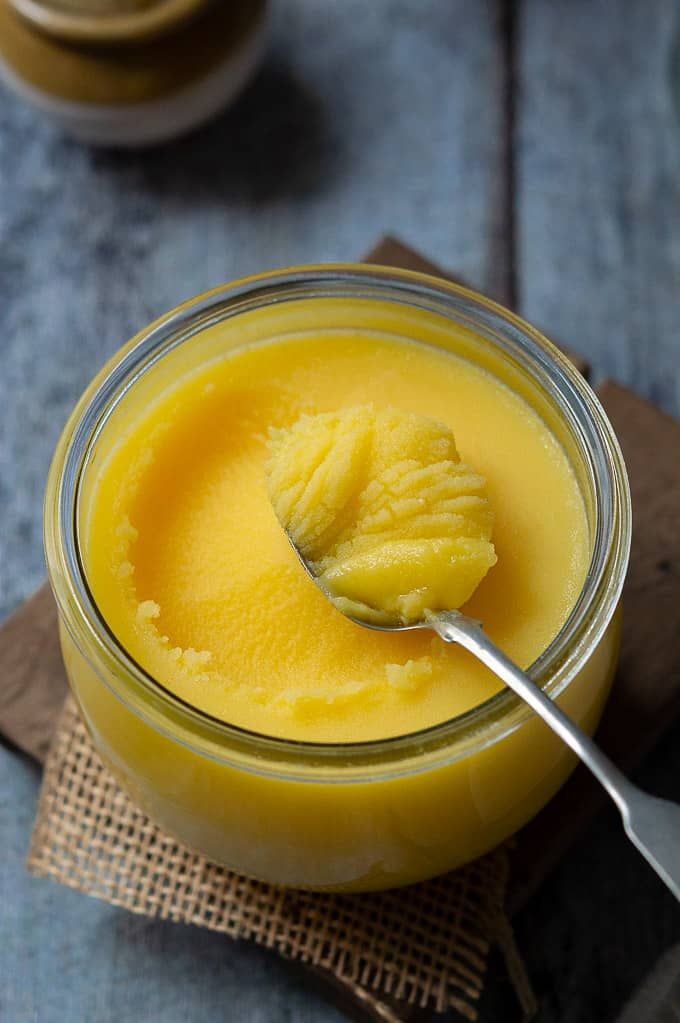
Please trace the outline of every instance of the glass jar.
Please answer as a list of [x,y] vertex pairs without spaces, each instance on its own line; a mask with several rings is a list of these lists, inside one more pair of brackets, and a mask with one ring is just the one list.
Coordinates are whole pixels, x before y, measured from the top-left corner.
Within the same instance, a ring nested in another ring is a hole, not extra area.
[[108,629],[87,586],[80,546],[98,451],[134,419],[135,413],[181,375],[238,346],[311,329],[377,329],[454,351],[485,367],[529,401],[564,446],[579,481],[589,522],[593,553],[582,593],[562,630],[529,670],[531,677],[589,733],[596,728],[611,682],[619,648],[619,601],[628,562],[631,523],[628,483],[619,446],[596,396],[564,356],[527,323],[478,294],[422,275],[358,264],[296,268],[257,276],[215,289],[180,306],[134,337],[97,376],[76,407],[57,446],[46,489],[45,540],[50,581],[59,607],[62,648],[71,686],[96,748],[136,803],[160,826],[188,846],[240,872],[279,884],[320,889],[363,890],[407,884],[446,871],[479,855],[514,833],[550,799],[572,770],[575,758],[512,692],[503,690],[469,712],[416,733],[369,742],[336,744],[289,741],[247,731],[215,719],[181,701],[136,664]]
[[207,0],[70,0],[66,3],[49,0],[0,0],[0,77],[21,98],[61,125],[69,134],[91,144],[133,146],[158,143],[174,138],[209,119],[231,101],[251,77],[261,61],[266,37],[266,0],[233,0],[229,4]]

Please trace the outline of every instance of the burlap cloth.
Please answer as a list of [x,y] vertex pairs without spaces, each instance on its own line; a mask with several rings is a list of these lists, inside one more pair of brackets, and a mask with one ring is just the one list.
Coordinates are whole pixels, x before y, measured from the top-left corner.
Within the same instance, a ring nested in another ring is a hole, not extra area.
[[404,889],[360,895],[321,894],[283,889],[238,875],[182,847],[136,809],[97,756],[72,698],[67,698],[47,760],[28,860],[29,870],[136,913],[206,927],[234,938],[251,940],[332,975],[380,1021],[398,1023],[401,1004],[443,1011],[451,1008],[470,1021],[476,1019],[489,947],[498,942],[526,1017],[533,1013],[534,1003],[503,907],[510,860],[505,846],[448,875]]

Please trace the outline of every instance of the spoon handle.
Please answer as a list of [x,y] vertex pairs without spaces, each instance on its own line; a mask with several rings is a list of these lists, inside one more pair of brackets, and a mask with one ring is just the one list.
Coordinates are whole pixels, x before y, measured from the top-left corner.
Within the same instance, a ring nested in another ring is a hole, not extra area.
[[427,623],[443,640],[463,646],[496,674],[538,714],[582,760],[604,787],[619,809],[627,835],[676,897],[680,901],[680,805],[651,796],[634,786],[588,735],[578,728],[556,704],[488,638],[479,622],[456,611],[428,615]]

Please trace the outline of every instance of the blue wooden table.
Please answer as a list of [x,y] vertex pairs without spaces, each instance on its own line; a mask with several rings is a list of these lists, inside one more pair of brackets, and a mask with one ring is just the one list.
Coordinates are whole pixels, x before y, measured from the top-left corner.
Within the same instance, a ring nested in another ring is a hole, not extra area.
[[[49,457],[67,412],[96,369],[134,331],[185,297],[237,275],[296,262],[358,258],[382,234],[391,231],[477,286],[507,302],[591,361],[597,375],[611,374],[674,414],[680,414],[680,9],[674,0],[523,0],[515,5],[503,0],[342,0],[275,0],[271,51],[256,81],[231,111],[183,142],[136,154],[95,151],[71,143],[4,92],[0,107],[0,617],[9,613],[44,577],[40,536],[41,498]],[[38,769],[15,752],[0,746],[0,1019],[5,1023],[256,1021],[337,1021],[341,1015],[307,985],[303,974],[269,953],[197,930],[139,919],[26,875],[23,868],[39,780]],[[658,882],[621,838],[614,813],[606,810],[517,921],[520,942],[539,998],[542,1022],[612,1019],[662,952],[680,939],[678,914]],[[647,761],[639,779],[660,793],[678,798],[678,731]],[[483,1021],[513,1019],[513,999],[494,966],[482,1009]]]

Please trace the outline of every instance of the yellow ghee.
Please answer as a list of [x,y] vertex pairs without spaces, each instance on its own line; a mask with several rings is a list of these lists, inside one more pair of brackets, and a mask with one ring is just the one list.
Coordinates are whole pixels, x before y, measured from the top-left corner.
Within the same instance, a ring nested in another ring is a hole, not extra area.
[[[69,680],[97,749],[137,804],[179,841],[234,869],[278,884],[353,891],[401,885],[452,869],[502,841],[536,813],[568,776],[575,758],[542,722],[509,698],[424,734],[363,745],[315,747],[296,740],[360,740],[402,735],[464,713],[497,691],[499,685],[467,654],[422,634],[385,635],[347,621],[305,574],[281,529],[268,494],[266,471],[270,430],[286,430],[303,416],[336,415],[359,405],[431,418],[455,433],[457,454],[479,474],[494,514],[493,539],[498,559],[463,609],[484,621],[493,639],[521,664],[529,664],[550,643],[572,608],[586,573],[595,519],[589,466],[558,404],[495,346],[471,328],[469,316],[442,316],[402,301],[326,295],[269,302],[266,276],[248,286],[265,289],[255,304],[214,314],[211,294],[170,314],[174,338],[184,338],[148,366],[139,339],[121,352],[87,391],[63,433],[48,480],[45,533],[51,581],[60,602],[62,647]],[[618,616],[598,607],[585,618],[589,632],[551,671],[563,685],[557,701],[586,731],[595,729],[609,688],[619,644]],[[78,451],[83,416],[96,407],[105,374],[128,363],[125,389],[86,430],[86,456],[75,493],[64,468]],[[97,610],[75,597],[64,544],[74,542]],[[144,681],[110,636],[158,681]],[[284,737],[285,743],[240,731],[222,722]],[[59,509],[70,494],[74,508],[60,526]],[[618,588],[625,565],[617,566],[612,585]],[[411,277],[394,275],[396,290]]]
[[324,590],[342,612],[362,621],[387,624],[411,623],[422,620],[428,611],[457,609],[468,600],[496,558],[491,539],[493,515],[484,491],[485,480],[460,460],[451,428],[427,417],[392,409],[377,411],[372,404],[302,418],[289,429],[271,430],[267,471],[270,496],[279,521]]
[[[340,331],[323,336],[311,334],[238,349],[175,382],[136,418],[101,461],[87,526],[85,564],[93,594],[116,637],[145,669],[189,703],[225,721],[263,733],[305,740],[353,741],[410,732],[447,719],[482,702],[500,687],[498,681],[467,654],[427,633],[381,635],[350,622],[334,608],[303,571],[278,522],[267,489],[268,430],[289,428],[302,415],[331,414],[371,402],[377,416],[395,419],[392,407],[405,410],[384,434],[377,464],[385,467],[401,446],[422,458],[429,443],[452,457],[452,442],[440,428],[413,436],[413,416],[427,414],[454,431],[462,457],[481,472],[496,516],[494,537],[498,562],[466,604],[466,612],[482,620],[492,638],[521,665],[529,665],[548,645],[564,622],[582,586],[589,557],[588,527],[580,489],[566,454],[536,412],[497,378],[463,358],[402,340]],[[488,503],[481,501],[476,533],[483,542],[475,584],[492,562]],[[466,480],[473,498],[479,498],[481,479]],[[345,486],[357,478],[357,464],[346,467]],[[356,428],[356,416],[338,420]]]

